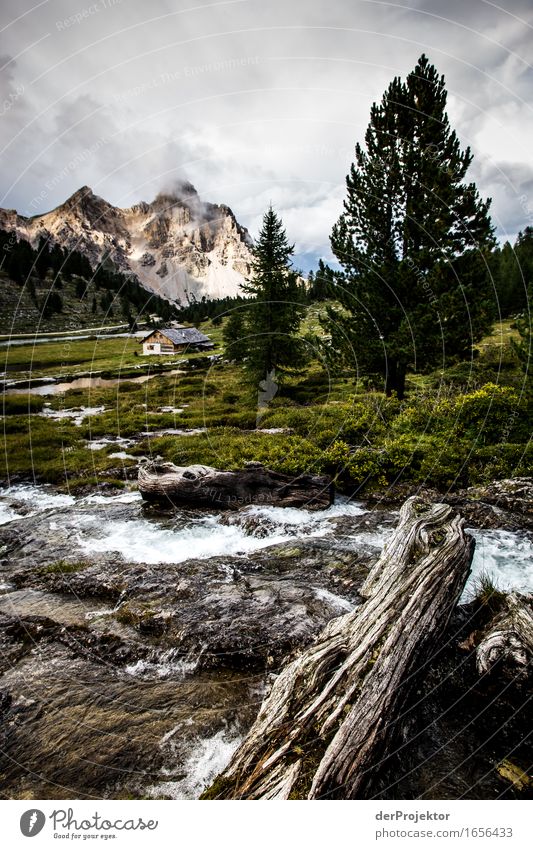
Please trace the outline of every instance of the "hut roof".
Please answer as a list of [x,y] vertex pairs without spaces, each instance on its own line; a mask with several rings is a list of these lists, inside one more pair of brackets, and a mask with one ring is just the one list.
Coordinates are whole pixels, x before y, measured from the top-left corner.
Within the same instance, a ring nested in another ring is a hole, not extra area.
[[[193,328],[173,329],[175,328],[160,328],[158,331],[176,345],[209,343],[211,342],[210,338],[197,329]],[[147,341],[156,331],[151,331],[142,341]]]

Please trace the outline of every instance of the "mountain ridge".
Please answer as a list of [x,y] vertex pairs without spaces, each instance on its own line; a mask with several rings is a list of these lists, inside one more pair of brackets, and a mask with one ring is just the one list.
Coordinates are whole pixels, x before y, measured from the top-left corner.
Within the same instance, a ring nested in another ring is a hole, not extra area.
[[88,186],[82,186],[61,204],[48,212],[28,217],[19,214],[16,210],[0,209],[0,229],[12,231],[35,247],[42,236],[70,251],[76,250],[86,255],[94,270],[107,256],[122,274],[133,274],[146,289],[175,302],[185,303],[206,297],[210,299],[241,294],[241,286],[250,272],[252,241],[247,230],[239,223],[228,205],[203,202],[191,182],[180,182],[170,189],[159,192],[152,202],[141,201],[129,207],[117,207],[98,195]]

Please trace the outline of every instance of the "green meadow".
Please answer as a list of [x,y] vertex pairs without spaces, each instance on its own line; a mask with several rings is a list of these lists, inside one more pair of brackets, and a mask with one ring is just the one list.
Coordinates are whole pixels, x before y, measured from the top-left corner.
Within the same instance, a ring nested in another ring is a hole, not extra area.
[[[333,475],[341,491],[369,490],[404,481],[446,489],[528,472],[532,466],[528,437],[529,392],[510,340],[517,334],[510,322],[503,322],[475,348],[471,361],[423,375],[410,375],[405,400],[385,396],[377,386],[356,381],[352,373],[330,371],[317,359],[311,360],[303,373],[286,379],[266,407],[258,407],[258,392],[246,383],[243,367],[223,360],[222,325],[201,327],[215,342],[222,361],[212,365],[205,354],[166,358],[139,356],[140,342],[132,339],[75,340],[2,348],[2,367],[12,379],[34,376],[65,376],[88,371],[117,377],[141,364],[155,371],[159,366],[195,358],[199,368],[175,374],[160,374],[141,384],[124,379],[104,388],[71,389],[60,395],[24,394],[4,397],[2,422],[4,437],[0,475],[8,481],[24,479],[50,482],[70,490],[105,483],[119,487],[134,476],[139,457],[160,457],[178,464],[202,463],[232,470],[249,460],[260,461],[278,471],[294,474],[309,471]],[[46,417],[42,411],[63,411],[82,407],[105,408],[84,418],[79,426],[69,418]],[[318,329],[318,309],[310,307],[302,332]],[[165,429],[194,430],[189,435],[159,434]],[[89,441],[116,440],[91,451]],[[109,456],[125,450],[127,458]]]

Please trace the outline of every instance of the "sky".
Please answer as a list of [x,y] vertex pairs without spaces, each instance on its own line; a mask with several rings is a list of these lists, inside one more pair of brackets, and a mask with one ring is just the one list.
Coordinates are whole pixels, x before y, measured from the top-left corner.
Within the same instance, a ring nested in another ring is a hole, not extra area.
[[280,214],[296,251],[295,264],[307,271],[321,257],[330,258],[329,234],[342,209],[346,177],[357,140],[362,142],[372,102],[380,99],[394,75],[406,76],[424,51],[447,80],[449,118],[463,145],[470,145],[475,157],[469,173],[484,197],[492,197],[492,216],[500,240],[514,239],[518,231],[533,222],[533,54],[533,3],[529,0],[494,3],[483,0],[412,0],[391,3],[374,0],[149,0],[39,0],[3,0],[0,27],[0,123],[1,137],[0,205],[30,216],[53,209],[84,184],[118,207],[147,200],[181,180],[191,180],[204,200],[230,205],[239,221],[256,236],[265,209],[271,202]]

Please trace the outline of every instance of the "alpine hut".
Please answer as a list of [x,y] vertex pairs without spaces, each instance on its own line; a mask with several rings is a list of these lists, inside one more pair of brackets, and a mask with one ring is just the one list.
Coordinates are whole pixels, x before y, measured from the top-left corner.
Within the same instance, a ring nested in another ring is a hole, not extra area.
[[209,350],[214,348],[214,343],[204,334],[196,328],[182,328],[178,329],[170,328],[160,328],[154,330],[142,339],[143,351],[143,355],[149,355],[172,354],[182,352],[188,349],[201,350]]

